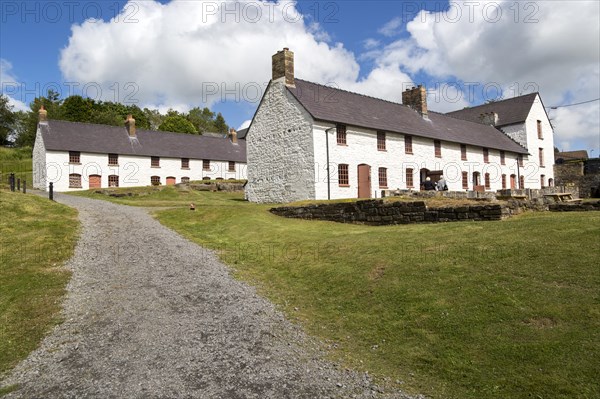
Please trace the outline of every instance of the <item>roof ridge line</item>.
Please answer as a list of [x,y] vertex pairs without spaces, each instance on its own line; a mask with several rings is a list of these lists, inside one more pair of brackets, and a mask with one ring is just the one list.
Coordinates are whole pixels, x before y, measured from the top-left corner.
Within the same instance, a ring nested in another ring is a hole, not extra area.
[[508,98],[500,99],[502,100],[497,100],[482,104],[472,106],[464,107],[464,108],[446,113],[445,115],[450,115],[448,114],[459,112],[470,109],[474,109],[478,107],[488,106],[497,103],[514,100],[520,98],[529,96],[534,95],[539,95],[539,92],[535,92],[526,94]]
[[403,106],[409,108],[411,108],[406,105],[401,103],[388,100],[368,95],[360,93],[355,92],[337,87],[326,86],[326,85],[309,81],[304,79],[296,78],[296,80],[300,80],[300,81],[331,89],[337,90],[356,95],[376,100],[389,103],[391,104]]

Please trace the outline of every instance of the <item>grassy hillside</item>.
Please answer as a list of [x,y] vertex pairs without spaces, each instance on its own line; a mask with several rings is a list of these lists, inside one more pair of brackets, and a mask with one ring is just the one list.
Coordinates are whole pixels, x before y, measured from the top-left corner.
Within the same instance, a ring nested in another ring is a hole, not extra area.
[[27,181],[28,187],[32,187],[32,161],[31,148],[28,147],[24,148],[10,148],[0,147],[0,188],[4,188],[8,187],[8,177],[10,173],[15,173],[16,178]]
[[15,365],[37,347],[42,338],[59,319],[59,313],[66,286],[70,274],[63,266],[64,262],[71,257],[78,231],[77,212],[70,208],[33,195],[0,191],[0,375]]
[[[170,187],[155,191],[139,189],[134,196],[110,200],[131,205],[173,207],[156,211],[159,220],[195,242],[219,251],[223,260],[233,267],[237,276],[255,285],[290,316],[304,325],[309,332],[329,342],[335,357],[347,365],[369,372],[411,392],[427,394],[434,398],[598,398],[600,393],[597,377],[600,373],[600,295],[600,213],[531,213],[500,222],[473,222],[375,227],[279,218],[269,213],[269,206],[244,202],[239,194],[180,191]],[[109,198],[88,192],[78,194],[97,198]],[[195,213],[188,209],[189,202],[197,204]]]

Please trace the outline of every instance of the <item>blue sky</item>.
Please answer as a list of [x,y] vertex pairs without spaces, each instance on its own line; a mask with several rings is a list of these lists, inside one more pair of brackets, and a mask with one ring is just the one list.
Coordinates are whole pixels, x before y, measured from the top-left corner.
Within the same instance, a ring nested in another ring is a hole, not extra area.
[[[297,77],[399,102],[403,88],[415,84],[426,84],[430,109],[444,112],[498,98],[539,91],[546,106],[559,106],[600,98],[600,14],[598,1],[458,1],[288,1],[270,2],[258,0],[232,1],[44,1],[4,1],[0,4],[0,59],[2,91],[10,96],[16,108],[22,108],[49,88],[59,89],[63,96],[82,93],[97,99],[135,103],[164,110],[172,108],[184,111],[195,106],[206,106],[223,113],[230,125],[241,127],[251,119],[261,93],[270,77],[270,56],[285,45],[295,52]],[[563,150],[586,149],[597,157],[600,151],[600,102],[547,110],[555,128],[555,144]]]

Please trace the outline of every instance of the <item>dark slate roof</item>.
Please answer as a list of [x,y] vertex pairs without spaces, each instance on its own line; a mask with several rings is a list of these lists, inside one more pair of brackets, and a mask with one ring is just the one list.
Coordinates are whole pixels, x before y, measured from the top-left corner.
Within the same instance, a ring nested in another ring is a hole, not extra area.
[[525,121],[538,94],[538,92],[503,100],[502,100],[447,113],[446,115],[460,119],[475,122],[480,122],[479,116],[483,113],[496,112],[498,115],[498,122],[497,127],[526,122]]
[[247,131],[248,133],[248,128],[244,128],[246,129],[241,129],[238,131],[237,132],[237,138],[240,139],[246,139]]
[[44,143],[46,150],[71,151],[98,153],[113,153],[123,155],[158,156],[176,158],[183,158],[246,162],[246,141],[239,141],[234,145],[228,138],[224,138],[137,129],[136,134],[136,139],[130,139],[125,127],[110,126],[106,125],[50,120],[47,125],[41,124]]
[[428,115],[430,120],[426,120],[415,111],[404,105],[321,85],[295,78],[295,87],[286,87],[311,115],[314,119],[339,123],[378,130],[425,137],[439,140],[528,154],[527,150],[500,131],[493,127],[450,117],[443,114],[429,111]]
[[559,152],[555,154],[555,159],[562,159],[566,161],[569,160],[577,160],[588,159],[588,154],[586,150],[578,150],[574,151],[571,151]]

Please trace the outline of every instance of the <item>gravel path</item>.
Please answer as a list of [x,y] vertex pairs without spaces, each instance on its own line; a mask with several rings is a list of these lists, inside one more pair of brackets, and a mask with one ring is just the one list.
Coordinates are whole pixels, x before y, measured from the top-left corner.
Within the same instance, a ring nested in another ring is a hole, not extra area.
[[65,322],[55,328],[42,344],[3,381],[2,385],[20,384],[20,389],[6,396],[10,398],[262,398],[409,398],[400,393],[388,392],[384,394],[363,374],[343,370],[323,359],[322,345],[307,336],[249,286],[230,277],[228,270],[213,254],[159,224],[143,209],[112,204],[107,202],[57,194],[54,199],[78,209],[82,225],[82,234],[74,255],[67,265],[73,272],[64,306]]

